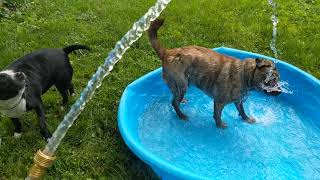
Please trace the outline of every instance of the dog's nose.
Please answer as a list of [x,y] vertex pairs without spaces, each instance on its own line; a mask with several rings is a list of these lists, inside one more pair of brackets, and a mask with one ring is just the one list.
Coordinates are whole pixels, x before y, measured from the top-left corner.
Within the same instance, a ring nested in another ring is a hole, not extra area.
[[26,77],[25,77],[24,73],[21,72],[17,72],[15,75],[15,77],[19,80],[25,80]]

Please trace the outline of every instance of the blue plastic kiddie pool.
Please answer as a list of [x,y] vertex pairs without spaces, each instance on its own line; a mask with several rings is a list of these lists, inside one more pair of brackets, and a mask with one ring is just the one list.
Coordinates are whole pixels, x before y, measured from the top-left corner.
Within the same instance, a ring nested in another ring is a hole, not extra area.
[[[268,96],[261,92],[251,92],[244,104],[247,113],[255,118],[257,122],[253,125],[243,122],[233,104],[227,105],[224,109],[222,117],[228,125],[227,129],[217,129],[212,116],[213,110],[213,100],[197,89],[191,86],[186,95],[187,103],[181,104],[182,111],[190,117],[188,121],[179,120],[171,104],[171,94],[161,77],[161,68],[147,74],[130,84],[125,90],[122,96],[118,113],[119,128],[122,136],[129,148],[141,159],[153,168],[156,173],[163,179],[306,179],[316,179],[320,177],[320,84],[318,79],[287,63],[278,60],[276,65],[280,73],[280,78],[289,84],[290,93],[283,93],[278,96]],[[241,59],[249,57],[260,57],[273,60],[275,59],[261,55],[229,48],[215,48],[217,52]]]

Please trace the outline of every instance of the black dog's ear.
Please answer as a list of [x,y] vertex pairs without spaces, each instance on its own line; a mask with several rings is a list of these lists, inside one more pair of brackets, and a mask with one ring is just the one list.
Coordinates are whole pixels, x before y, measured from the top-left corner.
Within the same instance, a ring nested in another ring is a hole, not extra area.
[[272,65],[267,61],[266,60],[259,58],[257,58],[255,59],[256,63],[256,67],[260,68],[265,67],[269,67]]

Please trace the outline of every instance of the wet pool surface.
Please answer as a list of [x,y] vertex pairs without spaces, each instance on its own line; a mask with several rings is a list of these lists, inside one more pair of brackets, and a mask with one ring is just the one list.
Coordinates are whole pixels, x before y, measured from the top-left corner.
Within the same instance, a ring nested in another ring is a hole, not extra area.
[[240,117],[234,105],[229,103],[224,109],[222,118],[228,125],[227,129],[217,129],[213,117],[213,103],[211,99],[199,90],[193,87],[188,90],[186,97],[187,103],[181,105],[182,111],[190,117],[188,121],[179,120],[171,104],[171,95],[169,91],[164,89],[159,89],[150,96],[145,96],[143,101],[147,102],[139,116],[137,132],[141,144],[149,151],[173,165],[186,171],[205,177],[237,179],[261,178],[274,179],[298,179],[302,178],[313,179],[320,177],[320,133],[319,124],[308,115],[308,106],[298,106],[289,104],[281,98],[269,96],[256,92],[251,92],[244,104],[247,114],[255,117],[257,122],[253,124],[245,123]]

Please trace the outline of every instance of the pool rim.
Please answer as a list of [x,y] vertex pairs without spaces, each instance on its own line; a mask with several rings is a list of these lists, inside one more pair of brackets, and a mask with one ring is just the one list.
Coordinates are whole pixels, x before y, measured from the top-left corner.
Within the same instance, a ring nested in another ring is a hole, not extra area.
[[[125,121],[126,117],[126,101],[128,97],[127,91],[130,87],[143,81],[154,75],[159,73],[162,69],[161,67],[148,73],[139,78],[128,85],[125,89],[120,100],[118,112],[118,126],[122,137],[127,145],[133,153],[150,166],[151,166],[156,173],[159,173],[159,171],[164,172],[169,175],[174,175],[172,176],[184,179],[208,179],[209,177],[200,176],[172,165],[167,161],[160,157],[155,155],[150,151],[145,148],[141,143],[136,142],[131,133],[126,125]],[[288,68],[293,70],[309,79],[320,87],[320,80],[310,74],[307,73],[299,68],[295,66],[280,60],[274,58],[259,54],[241,50],[231,48],[223,47],[219,47],[217,48],[213,48],[213,50],[220,51],[227,51],[235,53],[245,54],[252,57],[259,57],[275,61],[280,64]],[[160,176],[161,178],[161,174],[157,174]]]

